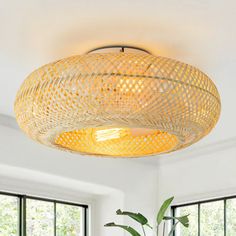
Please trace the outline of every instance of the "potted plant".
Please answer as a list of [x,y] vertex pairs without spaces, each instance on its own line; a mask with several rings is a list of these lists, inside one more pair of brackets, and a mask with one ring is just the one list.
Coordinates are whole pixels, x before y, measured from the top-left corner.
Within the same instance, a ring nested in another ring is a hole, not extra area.
[[[155,232],[156,236],[159,236],[159,233],[161,224],[163,224],[163,234],[161,235],[165,236],[165,230],[166,222],[171,220],[174,222],[168,234],[168,236],[172,236],[174,231],[175,231],[177,225],[180,224],[184,226],[184,227],[188,227],[189,225],[189,220],[188,215],[184,215],[179,217],[166,216],[166,212],[167,210],[170,206],[174,198],[175,197],[172,197],[164,201],[158,212],[156,217],[156,221]],[[140,224],[142,230],[142,234],[137,230],[129,226],[117,224],[113,222],[105,224],[104,226],[107,227],[117,227],[121,228],[129,233],[133,236],[146,236],[146,233],[145,228],[155,229],[148,223],[148,219],[145,216],[140,213],[136,213],[125,211],[121,211],[120,209],[116,211],[117,216],[118,215],[123,215],[127,216],[131,218]]]

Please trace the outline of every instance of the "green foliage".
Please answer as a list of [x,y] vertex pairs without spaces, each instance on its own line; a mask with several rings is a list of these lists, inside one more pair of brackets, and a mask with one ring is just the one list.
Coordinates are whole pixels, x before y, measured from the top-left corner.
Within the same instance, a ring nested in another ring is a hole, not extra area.
[[[208,235],[223,235],[224,233],[224,223],[223,225],[224,219],[224,214],[223,216],[224,209],[224,205],[223,201],[214,201],[216,202],[211,202],[203,204],[201,204],[201,209],[200,207],[201,215],[201,234]],[[229,216],[229,214],[227,211],[226,215]],[[227,236],[230,235],[227,231]],[[233,234],[235,236],[235,230]]]
[[[34,200],[29,199],[31,200],[27,200],[27,235],[33,236],[46,235],[54,235],[54,204],[50,202]],[[74,206],[63,204],[56,204],[56,216],[57,220],[56,225],[57,236],[76,236],[80,234],[80,208]]]
[[129,226],[122,225],[118,225],[113,222],[109,223],[108,223],[103,226],[108,227],[118,227],[123,229],[130,233],[132,236],[141,236],[136,230]]
[[[0,195],[0,231],[0,235],[3,236],[16,236],[18,232],[18,210],[17,212],[18,203],[17,199],[13,197],[9,197],[4,195]],[[1,220],[1,219],[5,219],[3,220]]]
[[157,225],[161,225],[159,224],[161,223],[163,219],[167,209],[168,209],[172,202],[174,198],[175,197],[172,197],[170,198],[166,200],[165,200],[160,209],[157,215],[156,221],[157,219]]
[[54,209],[54,205],[52,202],[40,201],[32,199],[27,199],[26,202],[26,214],[27,228],[26,226],[27,235],[33,236],[44,235],[52,235],[54,231],[53,225],[54,221],[53,222],[54,216],[53,217]]
[[148,223],[148,222],[147,218],[140,213],[136,213],[125,211],[121,211],[120,209],[116,211],[116,214],[119,215],[126,215],[130,217],[135,220],[142,225],[146,225],[150,227]]
[[[39,236],[54,235],[54,204],[50,202],[30,199],[27,199],[26,206],[26,225],[27,235],[32,236]],[[57,236],[76,236],[81,235],[81,227],[80,223],[81,215],[81,208],[76,206],[69,205],[63,204],[56,204],[56,215],[57,219],[56,224],[57,232]],[[17,236],[18,234],[19,206],[17,197],[6,196],[4,195],[0,195],[0,236]]]
[[236,228],[236,199],[228,199],[226,203],[226,208],[227,214],[226,212],[227,218],[227,236],[235,236]]
[[176,222],[172,227],[170,232],[169,232],[168,236],[172,236],[175,230],[177,225],[178,225],[179,222]]
[[[157,230],[156,232],[158,236],[159,226],[164,220],[164,226],[165,226],[165,222],[171,220],[175,220],[175,224],[172,227],[168,235],[168,236],[172,236],[173,232],[175,231],[176,227],[179,223],[184,227],[188,227],[189,225],[189,220],[188,215],[178,216],[180,217],[175,217],[165,216],[165,214],[167,210],[170,206],[174,198],[175,197],[171,197],[164,202],[158,212],[156,220],[157,222]],[[140,213],[135,213],[127,211],[122,211],[119,209],[116,211],[117,215],[124,215],[128,216],[132,219],[139,223],[142,226],[143,236],[146,236],[146,231],[145,233],[144,227],[145,225],[149,227],[149,228],[153,228],[148,224],[148,221],[146,217]],[[141,236],[141,234],[133,228],[129,226],[123,225],[118,225],[113,222],[105,225],[105,227],[118,227],[123,229],[130,233],[133,236]],[[163,229],[163,236],[164,236],[165,232],[165,227]]]
[[57,204],[57,236],[77,236],[81,234],[80,228],[81,228],[80,222],[81,216],[81,212],[79,207],[74,206],[62,204]]
[[191,206],[179,207],[176,211],[176,217],[178,217],[184,215],[190,214],[188,218],[190,223],[188,228],[184,227],[182,224],[178,226],[178,231],[181,236],[196,236],[198,233],[198,205],[189,205]]
[[189,227],[189,217],[188,219],[189,214],[187,215],[186,215],[178,217],[172,217],[166,216],[162,219],[167,220],[176,220],[180,222],[184,227]]
[[[200,205],[200,216],[201,214],[200,220],[201,228],[200,226],[201,235],[224,235],[224,201],[213,201],[215,202],[204,203]],[[196,236],[198,233],[198,204],[190,205],[189,206],[179,207],[176,210],[176,216],[178,217],[190,213],[189,220],[190,223],[188,229],[181,224],[178,225],[178,231],[179,235],[184,236]],[[236,228],[233,228],[231,222],[236,222],[235,218],[236,214],[231,214],[232,209],[233,211],[233,206],[230,205],[231,199],[228,199],[226,202],[226,207],[227,211],[226,214],[227,218],[227,222],[226,226],[227,236],[235,236]],[[236,203],[235,199],[232,200]]]

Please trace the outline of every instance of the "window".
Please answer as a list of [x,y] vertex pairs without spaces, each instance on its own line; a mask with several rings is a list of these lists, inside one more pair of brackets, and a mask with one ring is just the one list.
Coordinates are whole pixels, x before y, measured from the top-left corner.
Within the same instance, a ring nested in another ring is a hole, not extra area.
[[52,200],[33,197],[22,195],[3,193],[0,192],[0,235],[3,236],[69,236],[87,236],[87,228],[86,224],[87,220],[87,210],[88,206],[84,205]]
[[173,206],[172,209],[173,216],[178,216],[186,214],[190,214],[189,218],[190,224],[189,228],[185,228],[180,225],[178,225],[175,232],[174,231],[174,236],[232,236],[236,236],[236,196],[228,197],[199,202]]

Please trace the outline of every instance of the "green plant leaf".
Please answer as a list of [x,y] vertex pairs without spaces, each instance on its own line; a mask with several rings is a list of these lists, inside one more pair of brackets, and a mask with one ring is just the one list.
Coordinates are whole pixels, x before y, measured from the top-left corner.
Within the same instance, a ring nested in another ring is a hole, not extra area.
[[189,227],[189,217],[188,219],[189,214],[187,215],[186,215],[178,217],[172,217],[166,216],[165,215],[164,220],[177,220],[185,227]]
[[166,200],[165,201],[162,205],[157,215],[156,221],[157,219],[157,224],[159,225],[163,219],[166,211],[168,209],[174,198],[175,197],[172,197]]
[[132,236],[141,236],[136,230],[129,226],[122,225],[118,225],[113,222],[109,223],[108,223],[103,226],[108,227],[118,227],[123,229],[130,233]]
[[189,227],[189,220],[188,216],[190,215],[185,215],[183,216],[177,217],[177,218],[181,224],[185,227]]
[[172,236],[174,231],[175,231],[176,227],[179,222],[176,222],[172,227],[170,232],[169,232],[168,236]]
[[136,221],[143,225],[146,225],[148,222],[147,218],[140,213],[136,213],[125,211],[121,211],[119,208],[116,212],[117,215],[126,215],[130,217]]

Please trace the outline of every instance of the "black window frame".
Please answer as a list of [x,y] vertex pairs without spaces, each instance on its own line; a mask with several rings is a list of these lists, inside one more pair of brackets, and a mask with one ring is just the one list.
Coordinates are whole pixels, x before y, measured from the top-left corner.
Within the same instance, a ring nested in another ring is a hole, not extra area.
[[[200,212],[201,208],[201,204],[209,203],[212,202],[223,201],[224,211],[224,223],[224,235],[222,236],[226,236],[226,231],[227,227],[226,226],[227,224],[226,209],[227,206],[226,205],[227,200],[234,199],[236,200],[236,195],[232,195],[230,196],[222,197],[209,199],[200,201],[192,202],[181,204],[172,205],[171,208],[171,213],[174,218],[176,216],[175,212],[177,208],[190,206],[195,205],[197,205],[198,209],[198,236],[200,236],[201,225],[200,220],[201,215]],[[174,230],[173,235],[174,236],[176,236],[176,232]],[[172,221],[172,224],[174,224],[174,221]]]
[[19,210],[18,221],[19,221],[18,228],[19,235],[17,236],[27,236],[26,229],[26,200],[29,199],[43,201],[54,203],[54,236],[56,236],[56,223],[57,219],[56,212],[56,204],[61,204],[79,207],[83,209],[84,214],[83,215],[83,220],[84,224],[83,227],[84,235],[82,236],[88,236],[88,212],[89,206],[85,204],[76,203],[68,201],[56,200],[57,199],[46,198],[28,195],[14,193],[8,192],[0,191],[0,195],[4,195],[8,196],[15,197],[18,199],[18,212]]

